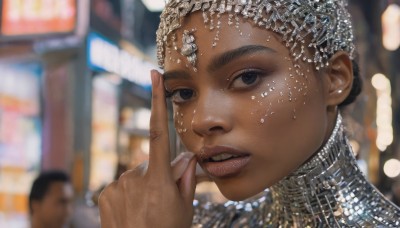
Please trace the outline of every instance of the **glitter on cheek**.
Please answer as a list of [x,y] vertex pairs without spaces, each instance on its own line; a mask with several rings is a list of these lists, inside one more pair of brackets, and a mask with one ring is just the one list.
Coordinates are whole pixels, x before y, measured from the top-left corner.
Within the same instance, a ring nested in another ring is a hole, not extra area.
[[[267,124],[269,120],[278,110],[286,112],[281,114],[288,115],[291,120],[298,120],[298,112],[301,111],[301,105],[305,105],[307,96],[309,82],[307,78],[308,73],[304,73],[307,69],[309,72],[308,66],[304,68],[288,57],[289,62],[290,61],[286,77],[282,76],[282,80],[277,81],[273,80],[265,84],[264,91],[260,91],[260,92],[251,96],[251,100],[257,102],[257,108],[252,110],[250,114],[256,116],[256,120],[259,125]],[[278,106],[274,105],[278,104]]]
[[[276,100],[271,102],[275,104],[279,104],[280,107],[288,107],[292,109],[288,114],[291,115],[291,119],[296,120],[298,119],[298,111],[301,110],[300,105],[305,105],[307,96],[309,82],[307,76],[309,74],[303,72],[309,71],[308,66],[303,69],[301,65],[296,63],[296,61],[293,62],[289,57],[283,57],[284,61],[288,60],[290,62],[290,66],[288,68],[287,75],[290,77],[284,77],[281,83],[284,83],[285,87],[280,87],[274,88],[277,84],[273,81],[274,84],[269,84],[267,89],[269,93],[273,93],[276,89],[277,96]],[[265,117],[269,116],[275,113],[274,111],[268,110],[272,108],[269,107],[267,111]],[[262,118],[258,120],[262,123],[266,122],[266,120],[263,116]],[[261,93],[261,99],[266,97],[264,93]]]
[[[259,107],[258,107],[256,111],[251,113],[253,115],[255,112],[259,117],[258,122],[259,124],[263,124],[266,123],[267,119],[269,116],[269,115],[275,113],[271,111],[272,107],[272,102],[271,100],[273,96],[275,89],[275,87],[270,87],[270,82],[269,84],[268,82],[266,90],[268,91],[262,92],[261,92],[259,97],[258,98],[257,102]],[[265,105],[266,102],[269,105]],[[276,84],[275,82],[272,83]],[[253,96],[253,97],[257,98],[254,96]]]
[[268,97],[268,93],[266,92],[262,92],[261,95],[262,98],[266,97],[267,95]]
[[[304,105],[302,106],[306,105],[306,100],[308,97],[308,87],[309,83],[308,76],[309,71],[310,73],[309,66],[305,67],[307,69],[303,70],[302,67],[298,64],[294,64],[295,71],[295,75],[291,78],[291,82],[292,86],[288,86],[289,90],[289,101],[293,103],[293,107],[292,116],[293,120],[296,120],[298,115],[297,114],[299,107],[301,110],[301,106],[299,106],[295,103],[298,103],[298,99],[300,101],[299,104]],[[306,70],[308,73],[304,73]]]
[[173,116],[174,118],[175,126],[177,133],[181,135],[182,134],[187,132],[188,131],[186,127],[185,128],[184,119],[184,114],[178,111],[176,111]]

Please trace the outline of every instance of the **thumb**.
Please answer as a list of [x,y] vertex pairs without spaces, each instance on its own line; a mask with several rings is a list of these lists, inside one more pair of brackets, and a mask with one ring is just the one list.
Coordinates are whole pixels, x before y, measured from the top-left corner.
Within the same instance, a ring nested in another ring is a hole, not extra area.
[[191,159],[187,168],[183,174],[180,181],[179,185],[179,189],[184,200],[187,205],[192,205],[193,203],[194,196],[196,185],[196,179],[195,175],[197,160],[193,158],[194,159]]

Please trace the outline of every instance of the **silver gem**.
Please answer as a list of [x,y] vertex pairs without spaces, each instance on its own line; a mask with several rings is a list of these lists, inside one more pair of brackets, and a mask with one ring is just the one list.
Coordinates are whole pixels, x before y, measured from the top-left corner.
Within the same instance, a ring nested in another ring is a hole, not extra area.
[[185,55],[187,59],[194,67],[196,65],[197,57],[196,53],[197,51],[197,46],[195,43],[195,39],[193,35],[187,30],[184,30],[182,40],[183,45],[181,49],[181,53],[184,57]]

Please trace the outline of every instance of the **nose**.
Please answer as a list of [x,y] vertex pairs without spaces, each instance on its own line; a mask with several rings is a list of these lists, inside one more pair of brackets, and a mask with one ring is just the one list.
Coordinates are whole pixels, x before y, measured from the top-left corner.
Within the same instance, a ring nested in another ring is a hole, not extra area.
[[231,118],[232,120],[231,102],[223,95],[210,92],[198,98],[197,103],[196,109],[195,109],[191,126],[193,131],[198,135],[202,137],[215,135],[218,134],[223,134],[228,132],[232,129],[232,125]]

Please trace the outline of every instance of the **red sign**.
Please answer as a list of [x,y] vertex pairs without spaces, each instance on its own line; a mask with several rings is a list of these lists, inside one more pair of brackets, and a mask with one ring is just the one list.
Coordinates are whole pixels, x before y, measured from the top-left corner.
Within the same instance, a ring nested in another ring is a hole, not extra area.
[[7,36],[35,35],[39,35],[51,33],[65,33],[72,32],[75,27],[77,10],[76,9],[76,0],[3,0],[2,8],[1,29],[1,34]]

